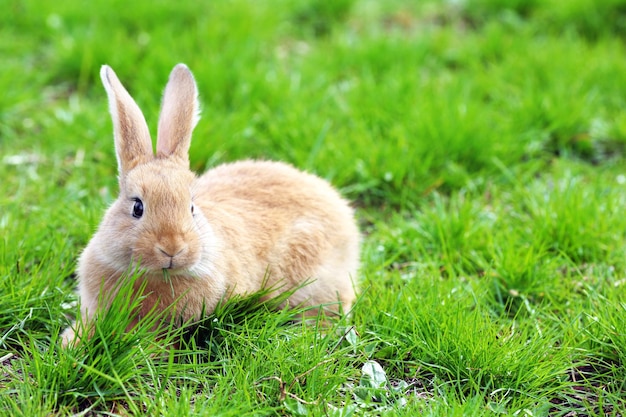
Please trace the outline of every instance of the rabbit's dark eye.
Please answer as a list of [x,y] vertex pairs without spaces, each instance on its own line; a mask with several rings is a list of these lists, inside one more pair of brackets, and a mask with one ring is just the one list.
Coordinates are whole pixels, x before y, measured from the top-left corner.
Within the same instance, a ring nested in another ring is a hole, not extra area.
[[138,218],[140,218],[143,214],[143,204],[141,200],[135,197],[132,212],[133,217]]
[[194,212],[194,205],[192,202],[191,207],[191,213],[193,216]]

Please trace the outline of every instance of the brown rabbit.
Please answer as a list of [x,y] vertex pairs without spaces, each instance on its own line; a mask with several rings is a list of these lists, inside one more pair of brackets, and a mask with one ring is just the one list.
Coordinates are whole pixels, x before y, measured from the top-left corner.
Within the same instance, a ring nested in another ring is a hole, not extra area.
[[148,128],[142,113],[110,67],[103,65],[100,74],[109,99],[119,171],[119,197],[108,210],[100,226],[80,257],[77,270],[83,323],[70,326],[62,335],[63,344],[68,345],[77,338],[76,332],[90,322],[104,306],[98,305],[99,293],[112,294],[132,267],[136,266],[144,273],[136,286],[146,285],[139,318],[157,305],[160,310],[177,301],[175,310],[182,320],[197,318],[204,312],[211,312],[219,301],[231,295],[255,292],[264,287],[290,289],[311,281],[295,292],[288,301],[290,305],[322,305],[331,312],[348,311],[354,301],[359,260],[360,236],[351,207],[326,181],[284,163],[247,160],[218,166],[199,177],[190,171],[188,154],[192,132],[198,120],[197,88],[192,74],[185,65],[179,64],[173,69],[164,93],[159,122],[155,157]]

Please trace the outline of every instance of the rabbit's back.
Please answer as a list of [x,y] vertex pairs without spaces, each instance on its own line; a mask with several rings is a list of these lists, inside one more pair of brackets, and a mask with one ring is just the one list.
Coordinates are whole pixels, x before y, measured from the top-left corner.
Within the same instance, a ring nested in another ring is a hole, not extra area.
[[289,165],[278,162],[247,160],[219,166],[208,171],[197,180],[193,189],[194,201],[201,209],[222,245],[223,256],[220,262],[225,274],[235,293],[258,291],[267,275],[269,285],[299,286],[305,282],[312,281],[294,295],[289,302],[298,304],[302,302],[312,305],[341,301],[344,310],[348,310],[354,300],[359,259],[360,236],[351,207],[328,182],[316,176],[300,171]]

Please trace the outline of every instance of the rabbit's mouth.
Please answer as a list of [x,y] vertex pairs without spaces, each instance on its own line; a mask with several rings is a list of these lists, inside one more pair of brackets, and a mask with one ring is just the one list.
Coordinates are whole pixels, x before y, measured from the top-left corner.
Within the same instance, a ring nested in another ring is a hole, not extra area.
[[190,266],[188,262],[185,262],[174,259],[169,259],[161,263],[161,267],[159,269],[162,271],[167,271],[168,274],[173,275],[173,274],[180,275],[185,275],[189,274]]
[[193,259],[182,258],[178,260],[178,257],[160,257],[157,259],[144,259],[139,264],[141,269],[150,275],[155,276],[167,275],[170,276],[179,276],[190,275],[190,270],[195,263]]
[[174,257],[170,257],[169,262],[169,264],[165,267],[161,269],[168,270],[173,270],[174,268]]
[[190,277],[191,275],[188,269],[182,268],[162,268],[157,275],[160,275],[165,282],[169,282],[173,279],[177,279]]
[[190,275],[188,268],[177,267],[174,267],[170,268],[162,268],[161,271],[162,274],[167,274],[171,276],[174,275],[179,276],[183,276]]
[[186,273],[188,269],[196,263],[198,255],[197,251],[192,250],[188,244],[185,243],[181,244],[168,246],[157,244],[153,249],[151,258],[156,270],[166,270],[169,274]]

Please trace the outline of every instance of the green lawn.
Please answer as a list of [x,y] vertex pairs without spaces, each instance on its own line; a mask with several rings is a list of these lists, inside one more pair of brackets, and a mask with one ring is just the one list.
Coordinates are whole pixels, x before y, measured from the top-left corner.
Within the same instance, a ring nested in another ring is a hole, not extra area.
[[[74,1],[4,0],[0,21],[0,416],[103,415],[310,416],[415,415],[619,416],[626,408],[626,0],[352,0]],[[97,75],[102,64],[111,64],[144,111],[151,129],[155,132],[161,93],[172,66],[184,61],[196,75],[203,112],[191,150],[192,166],[197,172],[226,161],[250,157],[284,160],[328,179],[353,201],[364,236],[360,297],[351,317],[322,325],[294,323],[292,313],[257,303],[258,295],[227,303],[206,320],[178,351],[165,348],[176,331],[158,342],[147,321],[133,334],[122,333],[134,300],[122,297],[97,327],[95,338],[75,349],[61,350],[58,335],[78,312],[74,272],[76,259],[117,192],[116,164],[106,96]]]

